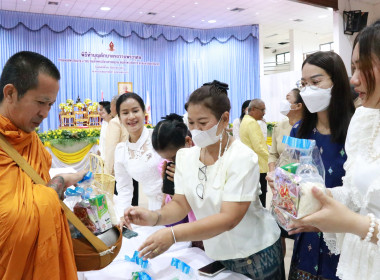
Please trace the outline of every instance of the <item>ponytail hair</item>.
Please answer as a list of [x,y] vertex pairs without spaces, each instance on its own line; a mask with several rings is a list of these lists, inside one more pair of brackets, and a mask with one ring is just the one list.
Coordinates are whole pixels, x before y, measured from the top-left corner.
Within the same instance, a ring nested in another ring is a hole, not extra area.
[[152,138],[152,142],[153,148],[157,151],[162,151],[168,148],[173,148],[178,149],[184,147],[186,142],[186,137],[188,134],[188,129],[186,125],[183,120],[183,117],[173,113],[162,118],[163,120],[158,123],[155,127],[153,131]]

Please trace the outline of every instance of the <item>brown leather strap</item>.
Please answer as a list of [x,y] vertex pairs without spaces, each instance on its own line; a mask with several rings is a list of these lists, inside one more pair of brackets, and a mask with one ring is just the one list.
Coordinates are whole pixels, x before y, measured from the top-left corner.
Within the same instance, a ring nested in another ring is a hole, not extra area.
[[[17,164],[36,184],[46,185],[46,183],[41,177],[31,166],[14,148],[6,139],[3,134],[0,133],[0,146]],[[63,201],[60,200],[60,203],[68,219],[82,234],[94,247],[99,253],[109,249],[104,242],[95,236],[80,220],[66,205]]]

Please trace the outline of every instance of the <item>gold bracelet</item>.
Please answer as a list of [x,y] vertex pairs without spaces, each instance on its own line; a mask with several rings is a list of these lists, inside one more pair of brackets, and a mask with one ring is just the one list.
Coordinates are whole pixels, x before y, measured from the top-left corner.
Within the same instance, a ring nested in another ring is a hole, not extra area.
[[156,222],[153,226],[156,226],[158,223],[160,219],[161,215],[158,211],[153,211],[153,212],[157,213],[158,216]]

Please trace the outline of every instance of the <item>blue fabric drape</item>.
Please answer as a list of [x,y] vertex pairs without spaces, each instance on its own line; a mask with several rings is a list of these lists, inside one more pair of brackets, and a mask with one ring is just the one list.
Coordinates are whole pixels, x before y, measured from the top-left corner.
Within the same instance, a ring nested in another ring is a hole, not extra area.
[[[64,102],[69,98],[75,99],[79,96],[82,101],[86,98],[100,102],[102,90],[104,94],[104,100],[110,100],[118,91],[118,82],[133,82],[133,92],[139,93],[145,101],[149,93],[152,110],[152,123],[157,123],[161,117],[172,112],[184,114],[184,105],[190,93],[204,83],[216,79],[230,84],[229,96],[232,104],[231,119],[238,117],[242,102],[260,96],[258,26],[247,26],[206,30],[201,30],[126,22],[56,16],[0,11],[0,67],[2,68],[9,57],[18,51],[27,50],[38,52],[50,58],[57,66],[61,73],[60,90],[57,100],[48,117],[42,124],[41,130],[54,129],[58,128],[58,104]],[[109,43],[113,41],[114,51],[110,51]],[[110,57],[110,55],[122,55],[125,57]]]

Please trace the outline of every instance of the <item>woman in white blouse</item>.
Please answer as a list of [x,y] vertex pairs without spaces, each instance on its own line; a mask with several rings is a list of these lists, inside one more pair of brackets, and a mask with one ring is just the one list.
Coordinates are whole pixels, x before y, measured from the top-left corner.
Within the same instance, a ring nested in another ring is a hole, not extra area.
[[351,82],[355,87],[355,91],[359,93],[363,107],[357,109],[351,121],[347,135],[346,146],[347,160],[344,166],[346,171],[342,187],[330,189],[332,198],[314,189],[314,195],[322,202],[322,209],[312,215],[294,222],[293,226],[298,229],[293,232],[308,231],[313,230],[312,226],[324,232],[336,232],[337,234],[324,234],[325,241],[331,251],[335,253],[340,253],[340,258],[337,270],[337,276],[344,280],[355,280],[359,279],[374,280],[380,279],[380,195],[380,57],[379,43],[380,39],[380,20],[374,24],[362,30],[356,39],[352,56],[353,74]]
[[146,258],[153,258],[167,250],[174,243],[180,241],[194,241],[203,240],[206,254],[211,258],[219,260],[229,269],[235,272],[243,274],[253,279],[285,279],[280,240],[280,230],[268,211],[262,207],[259,198],[260,191],[258,158],[254,152],[239,141],[235,141],[226,131],[229,119],[230,102],[227,96],[228,85],[215,81],[194,91],[188,99],[188,119],[193,141],[197,146],[179,150],[176,157],[175,186],[175,194],[172,201],[167,204],[159,211],[151,211],[138,207],[132,207],[125,211],[124,219],[127,224],[152,225],[162,225],[174,223],[184,218],[192,208],[197,221],[159,230],[148,238],[140,247],[140,255]]
[[140,96],[134,93],[125,93],[118,98],[116,105],[117,113],[120,119],[120,123],[127,128],[129,135],[129,139],[125,142],[120,143],[116,146],[114,167],[117,184],[118,195],[115,200],[117,214],[122,217],[125,209],[130,208],[133,195],[133,184],[132,179],[137,181],[148,198],[149,209],[152,210],[160,209],[163,197],[162,190],[162,178],[158,166],[162,159],[153,149],[151,141],[151,134],[144,125],[145,111],[145,106]]

